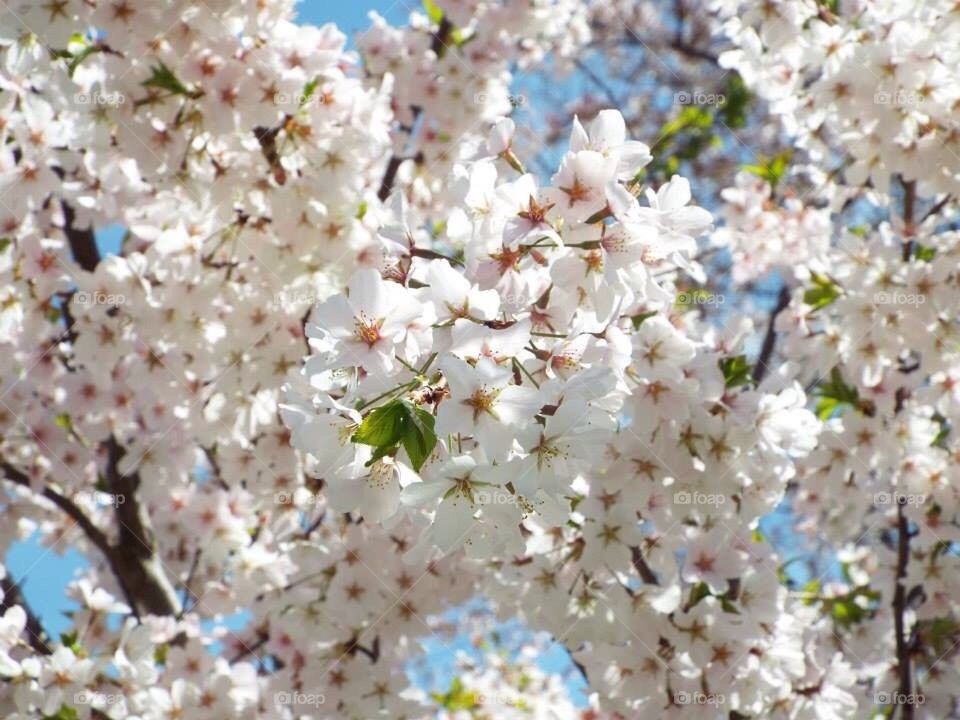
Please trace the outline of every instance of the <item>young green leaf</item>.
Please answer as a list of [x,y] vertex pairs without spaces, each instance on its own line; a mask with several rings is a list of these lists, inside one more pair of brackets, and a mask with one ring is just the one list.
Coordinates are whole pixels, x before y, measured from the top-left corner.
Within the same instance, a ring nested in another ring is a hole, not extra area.
[[403,446],[408,455],[414,470],[419,471],[426,460],[430,457],[437,442],[437,437],[434,431],[435,419],[433,415],[419,407],[409,405],[410,421],[402,440]]
[[408,409],[401,400],[397,399],[374,409],[364,418],[352,437],[352,442],[381,447],[396,445],[402,440],[408,421]]
[[387,455],[395,454],[400,444],[404,447],[414,469],[418,471],[433,452],[437,439],[434,429],[435,419],[433,415],[405,400],[397,398],[373,410],[362,421],[352,437],[352,442],[371,445],[376,449],[368,465]]
[[814,272],[810,274],[814,284],[804,292],[804,302],[815,310],[819,309],[833,302],[840,294],[840,288],[828,277]]
[[821,381],[814,390],[814,394],[819,398],[816,407],[816,414],[822,420],[827,419],[844,406],[860,407],[859,395],[855,387],[846,384],[838,367],[834,367],[831,371],[829,380]]
[[740,355],[720,359],[718,364],[723,374],[726,388],[730,388],[746,384],[751,380],[751,369],[745,355]]
[[190,91],[174,74],[162,61],[151,68],[152,72],[150,78],[143,82],[141,86],[149,88],[153,87],[166,90],[176,95],[191,95]]

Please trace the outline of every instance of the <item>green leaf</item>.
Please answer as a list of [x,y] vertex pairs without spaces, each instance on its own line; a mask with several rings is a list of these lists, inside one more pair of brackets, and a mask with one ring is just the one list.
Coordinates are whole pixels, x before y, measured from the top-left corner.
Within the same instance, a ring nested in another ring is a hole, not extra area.
[[634,330],[639,329],[639,328],[645,320],[657,314],[656,309],[651,311],[643,312],[637,315],[631,317],[631,319]]
[[915,243],[913,251],[913,256],[919,260],[929,262],[933,260],[936,254],[936,248],[918,243]]
[[305,106],[311,99],[319,83],[319,76],[305,83],[301,96],[300,107]]
[[695,606],[706,597],[711,595],[709,587],[706,583],[701,581],[694,586],[691,590],[689,599],[686,608],[688,609]]
[[191,95],[190,91],[174,74],[162,61],[159,64],[151,68],[152,72],[151,77],[142,83],[142,87],[153,87],[166,90],[176,95]]
[[75,631],[70,633],[60,633],[60,640],[62,645],[73,651],[75,655],[80,655],[82,651],[82,647],[78,641],[78,633]]
[[806,304],[811,306],[815,310],[819,309],[828,305],[834,301],[840,294],[840,288],[828,277],[814,272],[810,274],[813,281],[813,287],[807,289],[804,293],[803,299]]
[[835,366],[831,371],[829,380],[821,381],[812,393],[819,398],[816,407],[816,415],[822,420],[828,419],[837,411],[846,406],[860,407],[860,399],[856,388],[845,383],[839,368]]
[[721,606],[723,611],[731,614],[735,614],[739,615],[740,611],[736,607],[731,600],[724,596],[725,597],[721,597]]
[[381,447],[395,445],[399,443],[403,437],[405,430],[405,425],[408,421],[408,411],[402,400],[393,400],[382,406],[375,408],[364,418],[352,437],[353,442]]
[[803,601],[805,605],[811,605],[817,602],[817,596],[819,596],[821,591],[821,583],[819,579],[814,578],[807,581],[801,588],[802,594],[806,596]]
[[950,617],[938,617],[931,620],[923,620],[918,623],[918,633],[923,643],[922,647],[932,648],[935,657],[942,657],[954,647],[960,635],[960,625]]
[[757,164],[746,164],[741,166],[741,169],[764,179],[774,188],[783,177],[786,171],[792,156],[792,149],[785,149],[771,156],[759,155]]
[[169,644],[163,643],[164,644],[157,645],[154,650],[154,662],[161,665],[165,664],[169,648]]
[[932,418],[936,422],[939,424],[939,430],[933,441],[931,442],[931,446],[937,446],[945,449],[945,441],[951,430],[951,425],[948,419],[939,413],[935,413]]
[[838,623],[842,625],[849,625],[861,622],[864,618],[866,613],[865,609],[858,604],[854,597],[833,600],[829,603],[832,618]]
[[751,367],[747,361],[746,356],[741,354],[736,356],[720,359],[718,363],[721,371],[723,374],[726,388],[730,388],[746,384],[752,380]]
[[442,694],[438,692],[432,692],[431,697],[447,710],[455,711],[464,710],[472,710],[480,706],[479,699],[476,692],[466,689],[459,677],[454,677],[447,692]]
[[376,448],[369,461],[364,466],[371,466],[377,461],[387,456],[394,457],[399,449],[397,445],[384,445]]
[[724,124],[731,128],[740,128],[746,124],[746,118],[751,96],[738,72],[733,71],[728,77],[724,95],[726,99],[719,109],[719,115]]
[[443,10],[439,7],[436,4],[433,0],[422,0],[423,7],[429,19],[434,23],[439,24],[443,17]]
[[43,716],[43,720],[78,720],[79,716],[75,708],[62,704],[55,714]]
[[387,455],[395,454],[398,446],[402,444],[414,469],[419,471],[425,461],[430,457],[437,442],[437,437],[434,430],[435,420],[433,415],[403,399],[395,399],[371,411],[356,430],[352,438],[353,442],[375,446],[376,449],[368,465]]
[[437,437],[434,430],[435,422],[434,416],[422,408],[410,405],[409,407],[411,421],[402,439],[403,444],[414,470],[419,471],[426,460],[430,457],[437,442]]

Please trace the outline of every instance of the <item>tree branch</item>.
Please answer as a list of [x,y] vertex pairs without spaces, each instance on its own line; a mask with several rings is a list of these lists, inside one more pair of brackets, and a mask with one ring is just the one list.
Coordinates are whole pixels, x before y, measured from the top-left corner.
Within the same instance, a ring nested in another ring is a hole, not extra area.
[[4,615],[10,607],[17,605],[22,608],[26,616],[25,628],[29,645],[39,654],[46,655],[52,654],[52,650],[47,643],[47,635],[40,622],[26,602],[18,584],[13,582],[11,578],[5,577],[0,583],[4,597],[0,602],[0,615]]
[[907,603],[907,597],[905,583],[909,558],[909,546],[908,521],[904,513],[905,502],[898,502],[897,513],[898,523],[896,586],[892,606],[893,605],[899,686],[898,691],[901,697],[898,704],[902,709],[901,720],[914,720],[914,706],[909,697],[912,693],[912,675],[910,653],[910,643],[905,634],[904,619]]
[[[118,465],[125,451],[112,436],[107,443],[107,460],[106,477],[109,488],[114,497],[115,515],[118,525],[118,539],[116,544],[111,545],[102,532],[71,502],[49,487],[42,492],[77,523],[104,555],[135,614],[177,615],[181,608],[175,589],[167,577],[155,549],[154,538],[148,515],[136,497],[140,479],[138,474],[126,475],[119,472]],[[61,201],[65,221],[64,228],[74,260],[87,272],[93,272],[101,259],[93,228],[79,229],[75,227],[75,211],[67,202]],[[4,462],[4,469],[13,480],[30,487],[29,478]],[[73,337],[73,328],[69,322],[68,329]]]
[[181,608],[175,589],[166,576],[156,552],[155,540],[148,514],[136,497],[140,482],[140,474],[125,475],[119,472],[119,463],[126,452],[112,436],[107,442],[108,460],[106,471],[107,484],[115,499],[115,514],[119,528],[118,540],[111,553],[113,566],[116,572],[121,573],[137,609],[153,615],[178,615]]
[[776,339],[775,321],[778,314],[787,307],[790,301],[790,292],[786,284],[783,284],[778,294],[777,303],[770,313],[767,329],[760,352],[753,370],[753,379],[758,385],[766,375],[768,368],[768,364],[772,356],[775,347]]
[[[395,182],[397,173],[402,163],[406,158],[400,155],[394,154],[389,158],[377,195],[381,202],[385,202],[391,193]],[[431,50],[438,58],[442,56],[447,47],[447,43],[454,29],[453,24],[444,16],[440,21],[437,31],[433,35],[431,43]],[[421,108],[417,107],[413,109],[414,117],[408,132],[412,132],[417,120],[422,112]]]
[[[80,508],[69,499],[49,487],[45,487],[41,494],[56,505],[82,529],[89,540],[105,555],[109,555],[111,547],[105,535],[85,514]],[[5,461],[1,461],[0,467],[3,471],[6,479],[27,488],[31,488],[30,480],[25,474]]]
[[914,238],[915,232],[914,221],[914,217],[916,201],[916,181],[904,181],[901,179],[904,191],[903,209],[904,231],[906,236],[903,243],[902,258],[905,262],[910,260],[913,250],[915,242]]
[[67,237],[74,260],[87,272],[93,272],[100,260],[99,250],[96,245],[95,234],[92,227],[85,229],[79,229],[74,226],[76,214],[73,208],[65,201],[60,201],[65,220],[63,230]]

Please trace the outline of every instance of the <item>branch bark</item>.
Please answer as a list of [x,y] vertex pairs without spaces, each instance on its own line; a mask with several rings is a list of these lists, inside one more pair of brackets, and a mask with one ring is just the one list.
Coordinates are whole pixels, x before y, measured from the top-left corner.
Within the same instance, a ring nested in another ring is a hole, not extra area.
[[119,463],[125,452],[112,436],[107,444],[108,458],[106,477],[108,486],[115,499],[115,514],[119,530],[117,543],[111,550],[111,564],[117,577],[122,577],[129,597],[138,611],[156,615],[178,615],[181,608],[175,589],[167,577],[156,551],[156,543],[149,516],[137,497],[140,480],[139,474],[125,475],[119,472]]
[[[117,503],[117,518],[121,529],[117,543],[111,544],[106,536],[74,502],[49,486],[44,488],[41,494],[53,503],[81,528],[88,539],[103,554],[129,604],[136,614],[177,615],[180,605],[176,593],[162,569],[152,544],[152,536],[146,516],[133,494],[136,488],[133,484],[111,485],[111,491],[118,497],[123,496],[123,503]],[[0,465],[6,479],[16,484],[30,488],[30,479],[22,472],[3,460]]]
[[0,602],[0,615],[4,615],[11,606],[18,605],[22,608],[26,616],[25,628],[29,645],[39,654],[47,655],[52,654],[52,650],[47,643],[47,635],[39,620],[34,614],[23,596],[18,584],[14,583],[11,578],[5,577],[0,583],[3,593],[3,598]]
[[787,307],[790,301],[790,291],[785,283],[779,291],[776,305],[770,312],[767,330],[764,338],[760,353],[753,370],[753,379],[758,385],[766,375],[768,368],[768,364],[775,348],[776,340],[775,320],[778,314]]
[[[381,202],[385,202],[392,191],[398,171],[402,163],[406,159],[403,155],[393,154],[388,161],[377,195]],[[438,58],[442,55],[454,29],[453,24],[444,16],[440,21],[438,28],[432,39],[431,49]],[[422,110],[418,107],[413,109],[414,117],[409,131],[412,132]]]
[[898,528],[896,584],[892,606],[893,605],[899,686],[898,691],[901,696],[897,705],[902,708],[901,720],[914,720],[914,705],[909,697],[912,693],[912,674],[910,654],[911,643],[905,632],[905,621],[904,617],[907,605],[907,596],[905,582],[909,557],[909,534],[908,521],[904,513],[904,502],[898,502]]
[[[49,486],[43,489],[42,495],[51,501],[78,525],[106,559],[134,614],[177,615],[180,611],[180,603],[173,585],[167,577],[157,553],[149,517],[137,496],[140,479],[139,474],[126,475],[119,472],[119,463],[125,451],[112,436],[107,442],[107,460],[106,475],[109,491],[114,496],[115,516],[118,526],[117,543],[111,543],[106,536],[75,503]],[[75,227],[75,212],[68,202],[61,201],[65,221],[64,230],[74,259],[84,271],[93,272],[101,260],[93,228],[81,229]],[[0,466],[8,480],[31,488],[30,478],[4,460]],[[74,331],[68,327],[71,338]]]

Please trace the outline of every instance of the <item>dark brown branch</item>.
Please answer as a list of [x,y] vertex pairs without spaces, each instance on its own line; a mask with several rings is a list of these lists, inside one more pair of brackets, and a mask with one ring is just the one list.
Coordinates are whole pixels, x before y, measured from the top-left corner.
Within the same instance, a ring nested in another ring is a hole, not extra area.
[[112,549],[111,564],[115,572],[125,582],[137,610],[156,615],[177,615],[181,608],[174,588],[166,576],[156,551],[155,539],[147,512],[137,498],[140,481],[139,473],[124,475],[119,470],[119,464],[125,452],[112,436],[107,443],[108,457],[106,472],[107,485],[115,500],[115,515],[118,523],[119,535],[117,544]]
[[389,197],[396,179],[396,175],[403,160],[400,156],[392,155],[389,160],[377,194],[382,203]]
[[631,546],[631,558],[633,566],[637,571],[641,578],[646,584],[659,585],[659,582],[655,574],[644,559],[641,549],[637,546]]
[[914,237],[915,233],[914,219],[916,200],[916,181],[903,181],[901,177],[901,181],[904,190],[903,211],[904,230],[905,238],[903,244],[903,251],[902,258],[905,262],[910,260],[915,243]]
[[931,207],[929,211],[924,216],[921,222],[925,221],[941,212],[953,198],[952,194],[947,193],[941,200]]
[[40,622],[26,602],[18,584],[13,582],[12,578],[6,577],[0,583],[2,588],[3,598],[0,602],[0,615],[4,615],[10,607],[17,605],[22,608],[26,616],[25,628],[29,645],[39,654],[47,655],[51,654],[52,650],[47,643],[48,637]]
[[910,652],[910,642],[905,633],[905,622],[904,617],[907,606],[907,596],[905,583],[909,558],[909,544],[908,521],[904,513],[905,502],[898,502],[897,514],[898,522],[897,555],[896,584],[892,606],[893,606],[899,684],[898,691],[900,696],[898,705],[902,708],[901,720],[914,720],[914,705],[911,701],[912,687],[912,676]]
[[[104,533],[69,499],[49,487],[45,487],[41,494],[56,505],[82,529],[89,540],[105,555],[109,555],[110,545]],[[30,489],[31,485],[29,478],[23,473],[5,461],[0,463],[6,479]]]
[[67,202],[63,201],[61,205],[64,216],[64,226],[63,230],[67,237],[74,260],[87,272],[93,272],[100,260],[100,255],[97,247],[93,228],[80,229],[75,227],[76,212]]
[[775,321],[779,313],[787,307],[790,301],[790,291],[785,283],[779,291],[776,306],[771,310],[766,332],[759,355],[753,370],[753,379],[755,383],[759,384],[765,376],[768,370],[768,364],[772,356],[775,347],[776,339]]
[[[391,193],[400,167],[405,158],[399,155],[392,155],[389,160],[377,194],[381,202],[385,202]],[[431,43],[431,50],[438,58],[443,56],[454,29],[453,24],[444,16],[440,22],[437,30],[433,35]],[[413,109],[414,116],[409,128],[402,128],[411,133],[422,111],[418,106]]]

